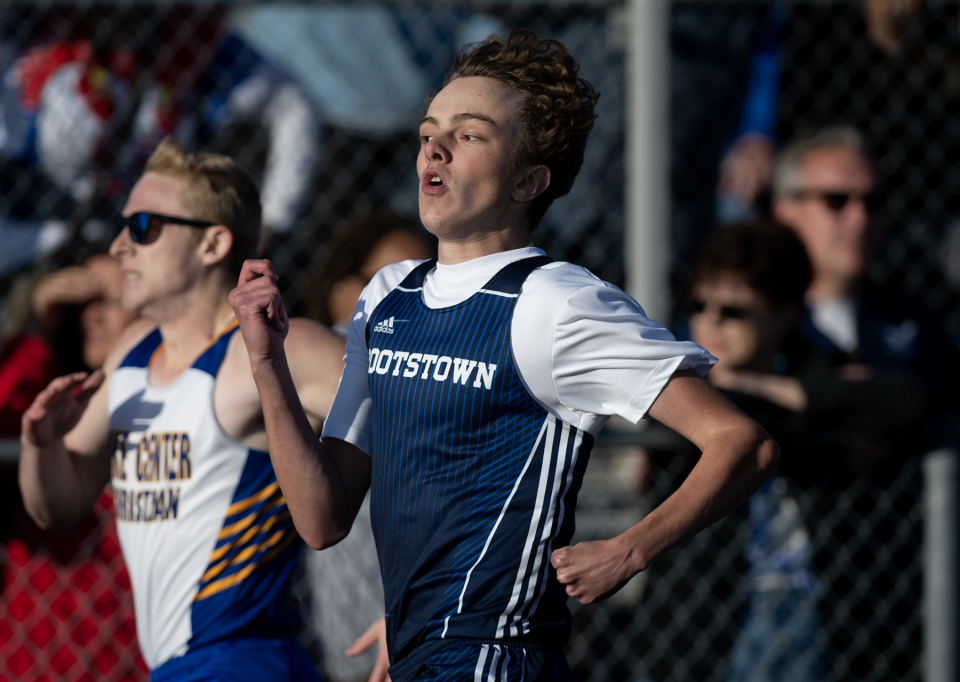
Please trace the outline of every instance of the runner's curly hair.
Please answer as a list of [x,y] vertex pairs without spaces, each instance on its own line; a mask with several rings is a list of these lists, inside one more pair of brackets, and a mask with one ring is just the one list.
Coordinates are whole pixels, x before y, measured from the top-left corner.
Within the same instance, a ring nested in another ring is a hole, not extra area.
[[494,34],[482,42],[466,46],[458,56],[443,82],[444,87],[457,78],[476,76],[489,77],[501,81],[520,96],[519,113],[521,124],[521,137],[516,156],[517,169],[525,165],[545,165],[551,172],[550,186],[532,202],[529,211],[529,230],[535,229],[552,202],[569,192],[582,165],[586,143],[596,117],[594,108],[600,94],[580,74],[580,66],[562,43],[551,39],[539,39],[532,29],[516,29],[504,40]]

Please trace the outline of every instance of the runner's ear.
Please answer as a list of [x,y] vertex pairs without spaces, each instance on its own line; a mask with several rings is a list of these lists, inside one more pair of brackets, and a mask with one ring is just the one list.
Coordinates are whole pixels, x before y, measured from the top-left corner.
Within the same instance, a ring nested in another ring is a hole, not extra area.
[[515,201],[522,202],[527,202],[531,201],[543,193],[549,187],[551,179],[551,173],[548,167],[541,165],[522,168],[518,173],[511,196]]
[[226,260],[233,246],[234,238],[232,232],[226,227],[221,224],[206,228],[199,246],[201,259],[204,265],[213,266]]

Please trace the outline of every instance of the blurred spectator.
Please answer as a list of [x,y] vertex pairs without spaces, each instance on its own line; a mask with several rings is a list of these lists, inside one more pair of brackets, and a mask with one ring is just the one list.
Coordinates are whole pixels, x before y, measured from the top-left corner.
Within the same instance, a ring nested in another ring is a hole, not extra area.
[[[878,185],[877,176],[860,134],[852,128],[836,127],[821,130],[787,145],[779,156],[775,167],[773,215],[794,230],[804,243],[813,265],[813,279],[806,297],[808,309],[801,326],[805,336],[834,365],[849,375],[861,376],[868,384],[881,378],[885,372],[908,371],[923,381],[930,418],[934,421],[960,409],[956,386],[960,376],[960,354],[945,332],[940,320],[919,300],[896,291],[875,286],[867,278],[867,270],[875,258],[882,239],[880,217],[883,196]],[[816,401],[831,405],[847,399],[840,394],[817,394]]]
[[29,287],[25,279],[21,279],[8,297],[6,309],[0,325],[0,438],[18,438],[20,434],[20,418],[36,396],[58,373],[58,364],[52,348],[42,337],[28,330],[27,325],[29,318]]
[[903,35],[910,20],[919,10],[921,5],[921,0],[866,0],[863,5],[864,18],[866,22],[869,37],[876,46],[888,54],[893,54],[899,51]]
[[241,144],[234,130],[239,121],[249,121],[266,130],[267,139],[262,184],[265,235],[291,231],[309,191],[318,156],[320,125],[315,109],[300,87],[227,29],[219,11],[177,6],[145,10],[106,6],[103,11],[71,14],[60,7],[7,11],[0,43],[4,55],[0,87],[0,169],[12,186],[0,202],[0,238],[21,248],[0,259],[0,275],[47,254],[84,227],[87,240],[105,235],[105,225],[139,173],[147,156],[164,136],[172,135],[187,147],[220,147]]
[[[372,651],[351,660],[343,652],[384,613],[383,591],[378,560],[370,522],[370,501],[368,493],[348,537],[333,547],[317,552],[305,547],[303,556],[305,620],[313,635],[311,643],[319,646],[320,650],[308,648],[312,657],[319,662],[327,682],[359,682],[367,680],[374,666],[376,652]],[[436,257],[436,239],[424,230],[417,219],[382,208],[357,218],[332,240],[326,256],[317,269],[306,296],[308,304],[307,315],[327,325],[342,335],[346,334],[362,290],[378,270],[387,265],[409,259],[421,260]]]
[[805,294],[816,273],[797,234],[784,226],[759,222],[733,225],[715,234],[706,244],[695,269],[690,322],[691,338],[721,360],[707,378],[771,433],[781,446],[781,471],[750,500],[747,556],[750,603],[743,625],[734,642],[728,679],[742,681],[819,680],[824,673],[825,655],[817,611],[820,590],[814,574],[814,546],[810,528],[812,512],[799,504],[796,492],[813,484],[831,487],[869,469],[893,462],[896,456],[917,446],[911,442],[924,418],[923,388],[918,378],[906,372],[836,371],[826,356],[796,333],[805,311]]
[[736,134],[720,165],[720,174],[717,186],[717,222],[724,224],[756,216],[758,200],[769,188],[772,180],[778,97],[780,89],[780,45],[788,16],[786,8],[779,3],[772,5],[767,16],[754,53],[751,58],[749,79]]
[[424,230],[418,219],[387,209],[379,209],[356,218],[331,240],[325,258],[317,267],[306,294],[308,300],[307,315],[344,335],[363,289],[381,267],[407,259],[427,259],[436,255],[436,239]]
[[[79,652],[77,667],[92,669],[104,680],[137,679],[143,670],[134,630],[132,597],[114,526],[112,493],[106,491],[88,516],[70,530],[41,530],[29,519],[22,505],[15,467],[2,467],[4,529],[0,533],[5,555],[14,558],[0,569],[0,633],[0,656],[17,679],[42,679],[58,666],[70,669],[64,662],[65,651]],[[20,334],[12,346],[5,345],[0,360],[0,396],[14,369],[16,377],[37,377],[28,384],[22,383],[17,402],[8,401],[0,412],[0,437],[16,437],[20,431],[20,417],[32,400],[23,404],[23,396],[36,394],[46,386],[35,385],[36,380],[48,382],[67,369],[61,365],[81,360],[86,369],[98,369],[121,333],[136,316],[119,308],[121,273],[119,262],[106,255],[93,255],[83,266],[66,268],[41,277],[24,297],[24,307],[30,309],[38,334]],[[94,605],[82,601],[74,606],[71,627],[62,627],[52,604],[62,586],[99,581]],[[91,643],[89,635],[98,631],[105,636],[106,645]],[[67,354],[58,364],[53,348]],[[30,575],[45,575],[44,582],[30,581]],[[8,363],[6,349],[13,349]],[[79,622],[87,629],[80,633]]]
[[[810,456],[801,434],[802,420],[797,413],[805,411],[806,401],[797,379],[777,375],[784,371],[783,349],[802,312],[804,292],[811,279],[811,267],[802,243],[789,229],[775,224],[743,223],[719,231],[705,244],[695,269],[690,305],[690,338],[720,359],[707,378],[725,390],[725,394],[768,430],[781,446],[781,473],[768,481],[749,501],[750,538],[747,553],[750,606],[734,642],[728,678],[740,682],[811,682],[822,678],[824,657],[817,639],[816,583],[812,571],[812,547],[810,535],[783,473]],[[769,379],[767,390],[752,392],[751,380]]]
[[80,308],[79,319],[81,336],[77,339],[71,335],[67,342],[80,341],[82,360],[87,370],[99,369],[121,333],[138,315],[120,307],[122,276],[119,262],[105,254],[91,256],[83,266],[65,268],[44,276],[35,285],[32,296],[32,308],[40,333],[54,346],[63,330],[66,307],[75,306]]
[[782,5],[707,6],[695,3],[672,7],[670,16],[671,48],[671,232],[672,252],[671,275],[676,301],[689,282],[690,271],[701,243],[717,222],[728,222],[750,216],[758,195],[768,186],[773,150],[779,82],[779,45],[787,14]]

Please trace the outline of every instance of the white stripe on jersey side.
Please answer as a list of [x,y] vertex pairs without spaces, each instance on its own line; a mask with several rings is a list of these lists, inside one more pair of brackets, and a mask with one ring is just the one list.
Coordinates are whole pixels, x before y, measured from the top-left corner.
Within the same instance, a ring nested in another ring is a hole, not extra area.
[[501,650],[499,645],[494,645],[494,649],[495,649],[493,658],[491,662],[489,673],[487,678],[487,682],[497,682],[496,678],[497,664],[501,654]]
[[[464,585],[460,597],[457,612],[458,614],[462,612],[464,597],[472,573],[476,567],[484,557],[500,524],[503,519],[508,508],[542,441],[547,430],[547,420],[545,420],[534,446],[520,474],[517,479],[511,492],[504,504],[497,520],[487,539],[479,557],[466,574]],[[450,616],[445,619],[445,626],[441,638],[444,638],[448,628]]]
[[[577,428],[568,472],[563,490],[559,498],[559,514],[557,520],[557,528],[561,528],[565,515],[565,498],[572,484],[575,469],[578,459],[584,433]],[[547,581],[544,579],[538,594],[528,613],[535,613],[539,602],[546,590]],[[525,632],[529,630],[529,620],[525,618],[521,624],[521,630]],[[552,553],[552,544],[553,540],[552,537],[548,544],[546,552],[548,556]]]
[[537,495],[536,503],[521,559],[510,600],[504,612],[499,619],[495,639],[505,638],[504,628],[510,615],[516,608],[519,601],[521,589],[533,549],[533,545],[536,538],[536,530],[543,512],[543,504],[546,493],[546,484],[553,455],[553,445],[555,433],[556,419],[551,415],[546,418],[547,433]]
[[524,682],[525,678],[526,663],[525,659],[527,654],[526,649],[522,649],[523,653],[523,659],[521,666],[521,678],[520,682]]
[[482,673],[489,649],[489,645],[484,643],[481,647],[481,651],[477,665],[475,669],[474,682],[483,682],[482,677]]
[[412,293],[422,291],[423,287],[422,286],[414,289],[405,288],[397,285],[396,290],[398,290],[404,292]]
[[[526,608],[534,599],[534,592],[541,569],[546,563],[546,550],[549,544],[548,540],[553,532],[553,523],[558,499],[560,495],[561,477],[565,462],[570,430],[570,425],[561,422],[560,442],[557,451],[557,460],[553,473],[553,482],[550,503],[546,510],[544,521],[544,527],[539,539],[534,557],[534,564],[527,587],[527,591],[523,603],[513,616],[509,631],[517,636],[524,630],[521,624],[518,628],[517,624],[521,619]],[[542,583],[546,585],[546,578]]]
[[[508,675],[510,660],[511,660],[509,647],[504,650],[504,661],[501,668],[500,682],[508,682]],[[496,682],[495,678],[493,682]]]
[[509,294],[501,292],[490,290],[483,289],[479,289],[479,293],[487,294],[492,295],[509,298],[518,298],[519,294]]

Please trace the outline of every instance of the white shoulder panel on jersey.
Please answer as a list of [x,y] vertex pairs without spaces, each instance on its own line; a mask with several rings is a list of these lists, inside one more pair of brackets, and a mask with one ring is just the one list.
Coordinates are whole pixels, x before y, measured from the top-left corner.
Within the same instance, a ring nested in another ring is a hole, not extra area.
[[534,271],[526,280],[517,303],[511,332],[514,354],[520,374],[530,393],[556,417],[596,435],[610,415],[617,414],[635,423],[642,418],[674,372],[681,369],[695,369],[703,377],[716,360],[697,344],[679,341],[660,323],[649,319],[638,302],[615,286],[601,280],[582,267],[562,262],[554,262]]
[[380,302],[416,267],[424,261],[420,260],[408,260],[383,267],[365,287],[358,301],[348,332],[345,353],[345,365],[334,401],[323,427],[322,437],[332,437],[348,441],[369,454],[371,448],[368,422],[371,406],[367,382],[367,361],[366,324]]

